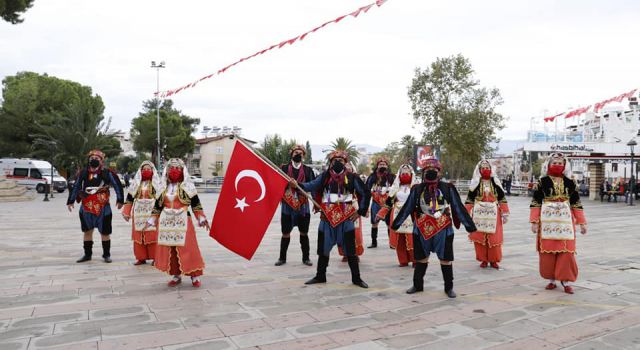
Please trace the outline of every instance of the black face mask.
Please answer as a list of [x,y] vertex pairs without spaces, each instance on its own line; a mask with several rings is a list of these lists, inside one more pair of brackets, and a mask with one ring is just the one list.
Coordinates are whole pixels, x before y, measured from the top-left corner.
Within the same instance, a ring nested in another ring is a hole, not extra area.
[[294,162],[298,163],[302,161],[302,156],[301,154],[297,154],[293,156],[292,159]]
[[345,167],[344,164],[341,163],[336,161],[337,162],[334,162],[332,166],[332,170],[337,174],[342,172],[343,171]]
[[431,181],[436,180],[438,173],[436,170],[427,170],[425,173],[425,179]]
[[89,162],[89,165],[94,168],[97,168],[100,164],[99,160],[95,159],[91,159]]
[[378,167],[378,172],[382,173],[386,172],[387,168],[385,167],[380,167],[379,169]]

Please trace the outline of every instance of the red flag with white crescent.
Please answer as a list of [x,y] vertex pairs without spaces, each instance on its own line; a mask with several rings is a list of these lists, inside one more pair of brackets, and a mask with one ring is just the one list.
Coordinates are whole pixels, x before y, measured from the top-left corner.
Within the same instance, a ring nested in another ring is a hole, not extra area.
[[228,249],[249,260],[252,258],[260,243],[283,195],[289,180],[266,162],[241,142],[236,141],[232,155],[225,176],[221,191],[212,222],[210,236]]

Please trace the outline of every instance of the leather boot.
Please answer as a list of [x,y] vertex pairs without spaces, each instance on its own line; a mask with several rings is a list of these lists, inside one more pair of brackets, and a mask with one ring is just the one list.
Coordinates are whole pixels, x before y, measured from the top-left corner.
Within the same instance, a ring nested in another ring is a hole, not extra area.
[[317,271],[316,276],[309,280],[304,283],[308,285],[320,283],[326,283],[326,271],[329,261],[329,256],[319,255],[318,262]]
[[93,241],[84,241],[83,244],[84,254],[81,258],[76,261],[78,263],[89,261],[92,259],[92,251]]
[[349,266],[351,271],[352,281],[353,284],[361,287],[362,288],[368,288],[368,285],[361,279],[359,267],[358,258],[357,256],[348,256],[347,258]]
[[275,266],[280,266],[286,263],[286,257],[288,248],[290,241],[290,237],[288,238],[283,237],[281,238],[280,251],[280,255],[278,260],[275,264]]
[[378,227],[372,227],[371,232],[372,243],[371,244],[368,248],[376,248],[377,246]]
[[405,292],[408,294],[412,294],[418,292],[422,292],[424,289],[424,276],[428,267],[428,263],[415,262],[415,265],[413,277],[413,286]]
[[451,298],[456,298],[456,294],[453,290],[453,272],[452,265],[441,265],[442,275],[443,273],[444,286],[444,290],[448,297]]
[[311,266],[313,265],[309,258],[310,248],[309,239],[308,235],[302,235],[301,233],[300,237],[300,241],[302,253],[302,261],[304,265]]
[[111,241],[109,240],[105,240],[107,241],[102,241],[103,255],[102,255],[104,262],[109,263],[113,262],[112,261],[110,253]]

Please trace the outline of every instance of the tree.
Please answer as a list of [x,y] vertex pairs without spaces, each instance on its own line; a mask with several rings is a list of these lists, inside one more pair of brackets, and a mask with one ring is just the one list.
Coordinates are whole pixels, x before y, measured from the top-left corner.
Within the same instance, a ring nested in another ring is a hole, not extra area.
[[3,79],[3,88],[2,92],[4,99],[0,108],[0,156],[23,157],[33,156],[34,135],[42,132],[41,128],[56,124],[60,116],[66,113],[71,113],[91,115],[95,123],[92,128],[96,128],[103,118],[104,105],[100,96],[92,94],[91,88],[72,81],[60,79],[45,74],[41,75],[33,72],[20,72],[13,76],[8,76]]
[[298,144],[295,139],[285,140],[278,134],[272,135],[266,135],[259,149],[263,155],[264,155],[276,165],[287,164],[290,160],[290,151],[294,146]]
[[473,169],[478,160],[493,153],[491,142],[497,142],[496,132],[504,128],[504,117],[495,110],[502,102],[499,90],[495,88],[489,89],[480,87],[478,81],[474,79],[474,72],[468,59],[460,55],[444,58],[439,58],[424,70],[416,68],[414,77],[408,91],[413,116],[416,123],[422,124],[423,128],[422,142],[433,145],[443,161],[446,171],[454,178],[470,176]]
[[55,168],[64,169],[67,174],[72,174],[87,164],[87,155],[91,149],[100,149],[106,156],[105,164],[109,164],[110,159],[114,159],[122,151],[118,140],[108,133],[102,114],[92,113],[84,107],[77,106],[69,106],[63,113],[55,112],[55,123],[48,125],[41,125],[38,133],[32,135],[34,139],[32,155],[37,158],[52,160]]
[[[356,164],[358,163],[359,153],[356,148],[352,143],[352,141],[343,137],[339,137],[331,143],[331,151],[340,150],[345,151],[348,155],[350,161]],[[329,158],[330,154],[327,154],[326,158]]]
[[116,159],[117,169],[124,173],[132,173],[137,171],[143,161],[150,160],[144,153],[140,153],[135,156],[118,156]]
[[304,162],[307,164],[311,164],[312,162],[312,151],[311,146],[309,141],[307,139],[305,146],[305,155]]
[[20,18],[20,14],[25,12],[33,5],[33,0],[0,0],[0,17],[4,20],[12,24],[22,23],[23,19]]
[[[181,158],[195,149],[195,139],[192,135],[201,121],[197,118],[193,118],[174,108],[172,99],[163,100],[160,106],[160,142],[161,155],[163,159],[176,158]],[[143,111],[138,114],[140,115],[132,120],[131,136],[133,140],[133,149],[139,152],[146,152],[151,154],[154,161],[157,159],[157,107],[160,103],[160,99],[151,99],[143,102]]]
[[406,135],[401,138],[400,144],[400,156],[402,163],[411,163],[414,157],[414,148],[417,143],[414,137],[410,135]]

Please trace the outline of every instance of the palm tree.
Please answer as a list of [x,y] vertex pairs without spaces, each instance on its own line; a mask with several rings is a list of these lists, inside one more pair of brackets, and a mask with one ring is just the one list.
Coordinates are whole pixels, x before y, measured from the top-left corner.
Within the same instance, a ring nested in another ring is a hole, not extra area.
[[[348,155],[351,162],[357,163],[359,158],[359,153],[356,148],[352,143],[352,141],[343,137],[339,137],[331,143],[331,151],[340,150],[345,151]],[[326,157],[328,162],[330,153],[328,153]]]
[[406,135],[404,136],[403,136],[400,142],[401,150],[400,154],[402,163],[403,162],[411,162],[414,157],[413,150],[414,152],[414,147],[417,143],[414,137],[410,135]]

